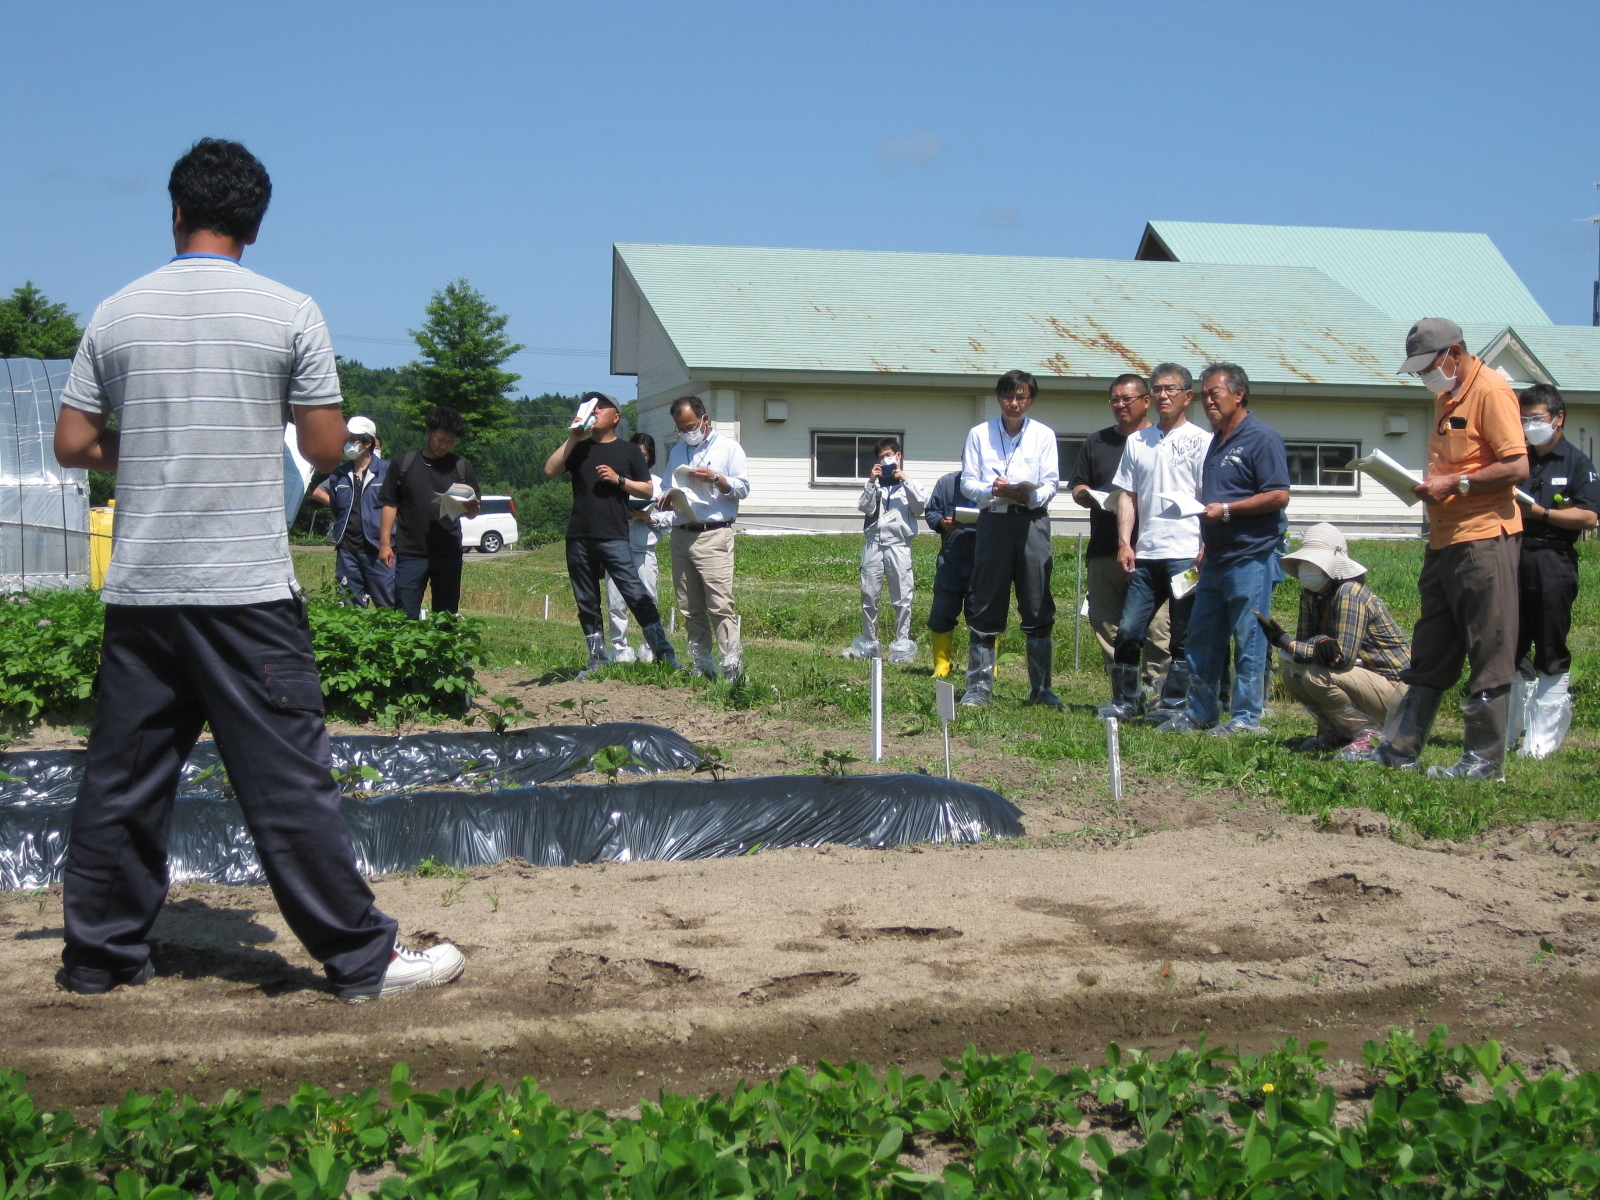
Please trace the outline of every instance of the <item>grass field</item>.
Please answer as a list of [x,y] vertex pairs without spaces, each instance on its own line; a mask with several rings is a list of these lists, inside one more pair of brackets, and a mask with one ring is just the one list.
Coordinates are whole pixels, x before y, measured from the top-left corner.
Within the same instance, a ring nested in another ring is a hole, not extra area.
[[[1419,837],[1464,838],[1490,825],[1533,819],[1600,819],[1600,687],[1600,544],[1582,546],[1582,589],[1573,621],[1575,721],[1565,749],[1545,763],[1511,758],[1505,785],[1441,781],[1308,758],[1293,748],[1313,730],[1309,718],[1278,694],[1267,717],[1272,739],[1220,741],[1203,737],[1171,737],[1132,727],[1123,736],[1124,769],[1131,780],[1168,781],[1201,790],[1234,786],[1278,799],[1294,812],[1320,812],[1339,805],[1363,805],[1392,815]],[[841,659],[839,652],[859,630],[857,568],[861,539],[853,535],[739,538],[737,598],[746,641],[748,678],[742,685],[710,684],[647,665],[610,668],[617,678],[697,690],[719,705],[776,712],[811,726],[824,741],[829,730],[863,727],[869,708],[866,664]],[[1035,765],[1041,782],[1099,779],[1106,760],[1104,731],[1093,710],[1108,692],[1094,640],[1083,622],[1079,670],[1073,670],[1077,539],[1057,539],[1054,587],[1058,602],[1056,687],[1070,709],[1064,715],[1021,705],[1027,687],[1021,636],[1014,626],[1004,639],[994,707],[960,717],[957,732]],[[582,665],[581,641],[559,544],[510,557],[468,556],[462,609],[483,619],[494,667],[518,666],[556,679]],[[888,730],[925,728],[935,722],[925,623],[937,542],[920,536],[913,545],[918,592],[913,633],[924,646],[918,664],[886,669],[885,711]],[[1421,542],[1357,542],[1351,554],[1370,568],[1369,580],[1408,629],[1417,614],[1416,579],[1424,553]],[[1460,753],[1459,694],[1447,700],[1424,762],[1452,762]],[[296,550],[297,568],[309,589],[330,582],[332,554]],[[1292,629],[1298,604],[1298,583],[1289,580],[1275,593],[1274,614]],[[890,758],[900,769],[934,769],[933,763]],[[545,595],[550,597],[551,621],[542,620]],[[662,554],[662,581],[671,575],[666,553]],[[957,652],[964,656],[964,635],[957,632]]]

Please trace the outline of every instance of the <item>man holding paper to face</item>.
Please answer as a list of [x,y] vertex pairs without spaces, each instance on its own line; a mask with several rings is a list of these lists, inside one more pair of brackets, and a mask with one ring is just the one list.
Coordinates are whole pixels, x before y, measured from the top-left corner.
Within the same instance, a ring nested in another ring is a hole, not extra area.
[[1442,317],[1417,321],[1406,337],[1406,358],[1397,374],[1415,374],[1435,395],[1435,424],[1429,438],[1427,476],[1413,489],[1429,510],[1429,543],[1419,581],[1421,613],[1413,633],[1409,668],[1400,676],[1409,691],[1391,711],[1380,742],[1368,758],[1388,766],[1414,770],[1445,691],[1458,681],[1464,661],[1471,664],[1463,709],[1464,753],[1455,766],[1430,768],[1430,776],[1502,780],[1518,624],[1518,563],[1523,525],[1512,490],[1528,478],[1529,467],[1518,399],[1504,377],[1467,351],[1459,325]]
[[[1114,425],[1089,435],[1079,453],[1068,485],[1076,502],[1090,511],[1090,536],[1084,555],[1087,565],[1087,600],[1090,625],[1100,645],[1108,673],[1113,669],[1116,640],[1131,576],[1117,560],[1119,494],[1113,490],[1113,482],[1122,460],[1126,443],[1133,434],[1149,428],[1150,395],[1144,377],[1131,373],[1118,376],[1110,387],[1110,404]],[[1145,687],[1151,685],[1167,666],[1167,614],[1159,608],[1143,646]]]
[[1048,506],[1059,482],[1059,455],[1054,430],[1027,416],[1037,394],[1037,379],[1027,372],[1012,370],[995,384],[1001,415],[970,430],[964,447],[961,484],[965,495],[981,510],[968,615],[970,643],[967,688],[960,703],[973,707],[987,706],[991,698],[998,636],[1005,631],[1013,587],[1016,594],[1020,624],[1025,634],[1030,686],[1029,703],[1064,708],[1052,690],[1054,602],[1049,588],[1053,565]]

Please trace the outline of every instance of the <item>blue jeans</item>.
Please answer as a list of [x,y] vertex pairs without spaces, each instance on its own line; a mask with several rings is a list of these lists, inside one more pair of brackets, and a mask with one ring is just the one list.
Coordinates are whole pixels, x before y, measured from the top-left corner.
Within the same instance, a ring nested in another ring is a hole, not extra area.
[[1257,611],[1269,616],[1273,588],[1283,577],[1275,550],[1261,556],[1220,566],[1204,564],[1194,594],[1186,651],[1192,674],[1186,715],[1198,726],[1207,727],[1217,723],[1220,713],[1219,683],[1227,660],[1230,639],[1234,649],[1234,677],[1230,710],[1234,721],[1259,723],[1264,711],[1264,683],[1269,644],[1254,615]]
[[1135,569],[1130,575],[1115,644],[1115,660],[1124,663],[1139,663],[1154,614],[1164,602],[1169,605],[1170,635],[1169,646],[1172,659],[1177,660],[1183,656],[1194,600],[1194,591],[1178,600],[1172,597],[1171,580],[1189,570],[1193,563],[1192,557],[1176,560],[1136,559]]
[[644,630],[661,622],[656,602],[644,585],[634,564],[628,539],[607,539],[580,537],[565,540],[566,562],[581,626],[586,637],[605,634],[605,615],[602,611],[600,582],[607,577],[613,582],[628,608]]
[[336,579],[355,604],[365,606],[370,598],[371,606],[381,608],[395,608],[395,569],[384,566],[375,550],[368,548],[360,552],[354,551],[341,544],[336,551]]

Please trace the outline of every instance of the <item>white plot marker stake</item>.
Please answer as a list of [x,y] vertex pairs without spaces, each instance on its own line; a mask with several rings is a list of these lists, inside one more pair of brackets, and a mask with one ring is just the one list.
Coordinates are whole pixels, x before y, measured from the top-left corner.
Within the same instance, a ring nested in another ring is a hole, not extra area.
[[935,685],[937,714],[942,724],[946,775],[947,779],[952,778],[949,736],[949,729],[956,716],[956,698],[954,684],[945,680],[936,680]]
[[544,594],[544,620],[548,622],[550,614],[549,610],[550,602],[550,598],[548,594]]
[[871,761],[878,762],[883,759],[883,691],[882,658],[874,656],[871,660],[871,736],[872,745]]
[[1120,757],[1119,721],[1113,717],[1106,719],[1108,757],[1111,793],[1113,800],[1120,800],[1122,796],[1122,773]]

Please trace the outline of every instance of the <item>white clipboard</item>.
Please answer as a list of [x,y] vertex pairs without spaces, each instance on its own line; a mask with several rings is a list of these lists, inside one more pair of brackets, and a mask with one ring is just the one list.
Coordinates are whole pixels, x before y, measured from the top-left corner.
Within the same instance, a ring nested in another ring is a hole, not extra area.
[[1420,500],[1412,489],[1423,481],[1420,475],[1405,468],[1381,449],[1374,449],[1370,454],[1353,460],[1346,464],[1346,469],[1362,471],[1384,486],[1408,506],[1415,506]]

